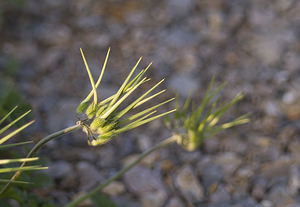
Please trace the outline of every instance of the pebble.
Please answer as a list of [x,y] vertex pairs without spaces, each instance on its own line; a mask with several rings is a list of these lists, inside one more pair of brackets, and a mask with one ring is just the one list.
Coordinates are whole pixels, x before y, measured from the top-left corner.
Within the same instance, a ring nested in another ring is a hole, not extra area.
[[193,0],[167,0],[167,4],[170,11],[174,13],[174,15],[179,16],[187,14],[193,7],[195,3]]
[[183,207],[185,206],[182,200],[177,197],[174,197],[170,198],[170,199],[166,205],[166,207]]
[[267,115],[272,116],[278,117],[280,114],[280,109],[276,103],[275,101],[270,101],[266,103],[265,106],[265,111]]
[[84,191],[91,189],[93,187],[101,181],[103,180],[102,174],[100,172],[95,166],[85,161],[80,161],[76,166],[76,173],[78,174],[79,180],[79,190]]
[[61,100],[55,104],[51,110],[52,111],[50,116],[49,116],[47,121],[48,123],[47,125],[50,131],[54,132],[60,130],[65,127],[72,125],[74,125],[76,121],[75,115],[76,109],[78,105],[78,100],[66,99],[62,100]]
[[115,151],[111,145],[106,145],[105,147],[104,145],[102,149],[97,151],[97,166],[98,166],[103,169],[104,168],[111,166],[114,162],[115,164],[115,159],[114,159],[116,154]]
[[241,158],[234,153],[232,152],[224,152],[226,153],[219,154],[216,158],[216,163],[220,165],[222,169],[224,174],[227,175],[232,175],[233,172],[239,167],[242,162]]
[[181,97],[186,98],[192,93],[196,91],[198,89],[199,83],[195,78],[185,74],[177,74],[173,76],[168,80],[168,87],[174,91],[176,91]]
[[121,194],[125,191],[125,187],[123,183],[118,181],[114,181],[111,183],[103,189],[103,193],[108,194],[110,196],[117,196]]
[[213,184],[221,182],[222,178],[223,178],[222,169],[219,165],[210,161],[204,161],[204,159],[202,163],[201,161],[197,166],[197,171],[199,175],[200,175],[203,182],[203,185],[208,188],[210,186]]
[[155,206],[160,207],[164,205],[162,204],[166,201],[167,197],[165,196],[167,196],[165,191],[155,191],[155,192],[144,194],[146,195],[142,195],[141,200],[142,206],[145,207],[151,207]]
[[190,202],[198,202],[203,200],[204,198],[204,190],[202,186],[199,182],[192,169],[190,165],[185,165],[179,169],[175,179],[175,185],[180,191],[185,198]]
[[71,164],[67,162],[63,161],[57,161],[49,166],[49,175],[54,178],[58,179],[62,178],[66,178],[67,177],[73,173],[73,168]]
[[281,109],[287,117],[289,119],[293,121],[293,120],[297,120],[300,116],[300,108],[299,104],[300,96],[299,90],[300,86],[296,86],[295,89],[292,90],[284,94],[283,99],[281,105]]
[[251,193],[253,198],[257,199],[255,200],[260,200],[264,199],[267,189],[267,180],[262,177],[258,178],[252,183],[254,183],[253,186],[252,193]]
[[135,194],[141,196],[141,200],[143,204],[143,206],[162,206],[164,202],[165,202],[167,198],[167,194],[164,186],[162,182],[162,179],[159,174],[155,173],[149,169],[149,168],[138,165],[133,168],[124,175],[124,181],[129,190]]
[[230,195],[227,191],[225,187],[222,185],[220,185],[218,186],[216,191],[210,195],[210,201],[213,203],[229,202],[231,200],[231,196]]
[[288,192],[286,187],[281,185],[277,185],[279,186],[274,186],[271,190],[266,198],[276,204],[276,206],[285,206],[289,205],[296,204],[296,202]]
[[260,207],[260,205],[252,198],[246,198],[241,200],[240,200],[236,202],[238,204],[233,204],[232,207]]
[[[88,207],[92,205],[93,203],[91,199],[92,198],[89,198],[85,200],[79,204],[78,203],[78,207]],[[74,196],[73,197],[72,199],[73,201],[76,200],[81,197],[85,195],[87,193],[83,192],[81,192],[79,193]]]
[[300,171],[298,166],[297,165],[294,165],[290,166],[289,170],[289,174],[288,189],[291,195],[295,195],[299,192],[300,186]]
[[271,35],[266,36],[263,34],[255,37],[255,39],[252,44],[253,50],[253,54],[258,56],[256,57],[261,60],[261,62],[267,65],[275,64],[278,60],[281,54],[282,50],[282,45],[281,41],[278,40],[278,37]]

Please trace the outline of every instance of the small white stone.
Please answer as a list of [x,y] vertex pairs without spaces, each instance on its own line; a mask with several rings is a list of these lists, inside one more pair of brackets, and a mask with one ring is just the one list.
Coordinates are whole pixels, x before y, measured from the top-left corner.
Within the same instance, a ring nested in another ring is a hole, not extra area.
[[110,196],[115,196],[119,195],[125,191],[125,187],[122,183],[118,181],[115,181],[113,182],[103,189],[103,193],[105,193],[109,195]]

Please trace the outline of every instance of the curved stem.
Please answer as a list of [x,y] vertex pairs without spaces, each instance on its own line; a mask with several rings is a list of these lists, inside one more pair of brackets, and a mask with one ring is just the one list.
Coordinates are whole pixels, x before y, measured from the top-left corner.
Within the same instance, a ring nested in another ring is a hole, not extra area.
[[107,180],[105,183],[101,184],[89,192],[75,200],[66,205],[65,207],[74,207],[85,200],[104,189],[107,186],[112,182],[119,178],[136,165],[142,160],[150,154],[155,151],[161,148],[173,143],[177,141],[179,137],[176,134],[160,142],[159,143],[143,153],[135,160],[126,167],[124,168],[115,175]]
[[[31,157],[44,145],[48,142],[56,138],[71,132],[78,129],[82,128],[83,127],[79,124],[77,124],[72,126],[61,130],[51,134],[45,137],[38,142],[30,151],[27,155],[26,158],[30,158]],[[19,177],[22,172],[23,171],[17,171],[13,176],[10,181],[10,182],[7,183],[1,191],[0,194],[0,199],[2,198],[4,194],[9,188],[13,181],[14,181]],[[25,166],[27,162],[23,162],[20,167],[24,167]]]

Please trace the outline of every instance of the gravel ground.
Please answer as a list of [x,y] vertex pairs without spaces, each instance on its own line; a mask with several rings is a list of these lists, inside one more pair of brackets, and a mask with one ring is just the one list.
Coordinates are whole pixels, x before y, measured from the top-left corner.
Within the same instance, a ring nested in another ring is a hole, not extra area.
[[[300,201],[300,104],[300,41],[300,2],[296,0],[247,0],[243,1],[233,0],[198,1],[194,0],[148,0],[144,1],[132,0],[89,0],[81,1],[59,0],[43,0],[39,1],[27,0],[25,5],[20,7],[5,5],[3,23],[0,30],[0,58],[15,57],[21,64],[17,85],[34,108],[36,123],[31,132],[37,140],[48,133],[76,123],[75,110],[78,103],[91,89],[78,48],[83,48],[94,75],[98,74],[108,48],[112,49],[100,96],[104,97],[114,92],[139,56],[144,56],[141,66],[146,66],[150,61],[154,61],[149,74],[155,82],[166,76],[165,86],[169,92],[163,99],[178,93],[183,100],[193,90],[195,99],[200,101],[212,76],[216,75],[217,83],[227,81],[228,85],[222,95],[225,100],[233,98],[236,93],[243,90],[245,94],[245,99],[233,109],[228,117],[236,116],[248,112],[252,113],[250,124],[234,128],[208,140],[196,152],[188,152],[174,145],[156,152],[128,173],[119,181],[113,183],[104,191],[118,203],[130,206],[157,207],[182,207],[186,206],[209,207],[300,207]],[[105,146],[93,148],[87,146],[85,136],[82,132],[73,133],[50,143],[41,152],[52,160],[49,171],[55,180],[55,187],[43,193],[52,196],[59,206],[88,190],[115,173],[129,160],[159,141],[169,136],[170,132],[158,121],[121,135]]]

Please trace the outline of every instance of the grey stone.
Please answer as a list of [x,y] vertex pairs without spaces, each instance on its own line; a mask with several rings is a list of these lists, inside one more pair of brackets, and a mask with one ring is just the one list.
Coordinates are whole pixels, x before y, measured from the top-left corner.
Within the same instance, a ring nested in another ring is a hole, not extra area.
[[270,192],[266,198],[278,206],[283,206],[287,205],[296,204],[296,202],[289,193],[286,187],[287,186],[280,185],[276,185],[278,186],[274,186],[270,191]]
[[115,159],[116,153],[111,145],[107,145],[102,148],[102,149],[97,151],[97,167],[98,165],[101,169],[102,168],[108,167],[115,163]]
[[261,205],[256,202],[253,198],[248,198],[238,201],[236,201],[235,204],[232,205],[232,207],[261,207]]
[[187,98],[190,94],[191,93],[195,92],[198,88],[199,83],[195,80],[195,78],[185,74],[175,74],[169,79],[168,84],[169,88],[173,90],[174,92],[178,93],[183,97]]
[[167,207],[183,207],[185,206],[182,200],[177,197],[172,197],[168,202],[166,206]]
[[188,13],[193,7],[195,2],[192,0],[167,0],[167,3],[168,7],[173,14],[177,16],[180,16],[188,14]]
[[210,198],[211,202],[216,203],[218,203],[225,202],[225,203],[230,201],[231,198],[229,193],[228,193],[226,189],[223,185],[219,185],[216,191],[211,195],[210,194]]
[[280,114],[280,109],[276,103],[274,102],[276,101],[270,101],[266,103],[265,106],[265,110],[266,114],[270,116],[274,116],[276,117],[280,115],[281,113]]
[[77,173],[79,178],[79,188],[81,191],[85,191],[90,189],[102,180],[102,176],[98,169],[93,165],[87,162],[83,161],[80,161],[76,166]]
[[266,191],[267,187],[267,180],[263,178],[258,178],[258,179],[254,181],[252,192],[252,197],[258,200],[260,200],[264,198],[265,196]]
[[298,166],[294,165],[292,165],[291,167],[290,165],[289,174],[289,178],[288,189],[291,194],[294,195],[298,193],[300,188],[300,171]]
[[200,163],[199,163],[197,167],[198,171],[198,174],[200,174],[202,179],[203,184],[205,187],[209,187],[211,185],[215,183],[219,183],[222,180],[223,176],[222,170],[220,166],[212,162],[204,162]]
[[125,187],[124,184],[118,181],[114,181],[111,183],[103,189],[103,193],[108,194],[110,196],[115,196],[119,195],[125,191]]
[[163,206],[163,205],[167,198],[165,191],[164,191],[158,190],[160,191],[151,192],[153,193],[148,193],[142,196],[141,198],[141,202],[143,207],[151,207],[156,206],[158,207]]
[[164,202],[165,202],[167,198],[167,194],[161,178],[159,174],[155,173],[148,168],[141,166],[136,166],[133,168],[124,175],[124,181],[127,186],[131,192],[140,196],[141,197],[141,201],[143,204],[143,206],[162,206]]
[[56,178],[63,178],[68,176],[73,173],[72,166],[72,165],[67,162],[63,161],[57,161],[49,166],[49,173],[51,177]]
[[282,41],[279,40],[278,37],[277,37],[273,35],[269,35],[261,34],[263,35],[256,36],[252,44],[253,52],[263,63],[267,65],[276,63],[278,60],[281,54],[282,50]]
[[231,174],[239,167],[242,162],[241,158],[234,153],[230,152],[226,152],[226,153],[219,154],[216,158],[216,163],[220,165],[221,166],[223,171],[226,175],[230,175]]
[[192,166],[186,165],[182,167],[181,167],[178,172],[175,179],[175,183],[176,187],[180,190],[184,197],[191,202],[198,202],[203,200],[204,198],[204,191],[202,186],[197,179],[191,167]]
[[53,107],[51,111],[52,111],[48,118],[48,122],[49,131],[56,131],[68,126],[73,125],[75,124],[76,120],[75,115],[76,109],[78,105],[78,100],[67,99],[63,99],[58,102],[56,102],[56,106]]

